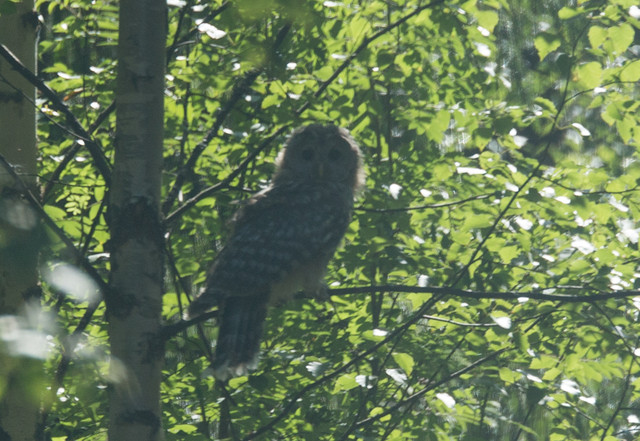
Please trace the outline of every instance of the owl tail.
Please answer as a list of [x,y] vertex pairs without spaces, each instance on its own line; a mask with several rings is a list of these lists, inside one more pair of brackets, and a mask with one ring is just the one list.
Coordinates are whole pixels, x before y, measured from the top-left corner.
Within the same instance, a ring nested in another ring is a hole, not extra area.
[[207,292],[203,292],[203,293],[193,300],[190,304],[184,318],[189,319],[197,316],[207,311],[212,308],[218,304],[217,296]]
[[214,377],[224,381],[231,377],[244,375],[257,367],[263,324],[266,318],[267,304],[267,298],[244,296],[225,298],[222,308],[218,338],[216,345],[215,358],[212,366]]

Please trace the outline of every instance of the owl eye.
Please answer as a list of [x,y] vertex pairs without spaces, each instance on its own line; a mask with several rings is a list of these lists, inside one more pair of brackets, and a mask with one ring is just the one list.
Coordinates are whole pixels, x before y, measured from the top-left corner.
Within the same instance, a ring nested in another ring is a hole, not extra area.
[[331,149],[328,154],[328,159],[331,161],[336,161],[341,158],[342,154],[339,150],[334,148],[335,149]]
[[302,151],[302,156],[303,160],[307,161],[311,161],[314,157],[314,151],[311,149],[306,149]]

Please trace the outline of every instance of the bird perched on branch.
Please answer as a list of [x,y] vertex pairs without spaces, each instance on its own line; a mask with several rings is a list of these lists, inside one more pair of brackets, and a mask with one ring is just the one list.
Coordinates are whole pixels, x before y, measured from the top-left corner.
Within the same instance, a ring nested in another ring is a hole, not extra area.
[[219,307],[219,330],[213,366],[214,375],[223,381],[233,376],[244,375],[257,366],[260,341],[268,304],[290,297],[301,289],[309,295],[322,296],[326,290],[323,280],[327,264],[334,253],[350,222],[355,194],[364,181],[361,153],[356,143],[346,130],[333,125],[313,124],[294,130],[276,159],[276,170],[269,187],[253,196],[241,207],[232,220],[233,231],[227,243],[217,256],[209,273],[203,291],[191,304],[188,311],[190,316],[201,314],[215,305]]

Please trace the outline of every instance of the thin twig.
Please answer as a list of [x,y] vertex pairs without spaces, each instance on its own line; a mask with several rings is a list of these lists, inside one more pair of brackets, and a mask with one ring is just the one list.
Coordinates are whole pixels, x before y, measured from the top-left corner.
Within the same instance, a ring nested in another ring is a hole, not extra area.
[[357,425],[357,427],[370,424],[372,422],[380,419],[392,413],[396,410],[408,404],[410,404],[431,390],[443,385],[452,380],[459,377],[472,370],[476,367],[496,357],[511,348],[504,348],[495,351],[488,355],[479,359],[465,367],[453,373],[441,380],[430,384],[426,387],[403,400],[400,401],[383,412],[361,421]]
[[394,292],[435,294],[477,299],[504,299],[509,300],[530,299],[548,301],[559,301],[569,303],[590,303],[612,299],[616,299],[640,296],[640,290],[624,290],[585,295],[551,294],[544,293],[545,290],[574,290],[595,291],[590,287],[570,286],[556,287],[532,291],[475,291],[449,287],[422,287],[407,285],[377,285],[373,286],[329,289],[329,295],[368,294],[374,292]]
[[272,141],[283,134],[290,127],[287,125],[281,127],[270,136],[264,139],[257,148],[253,151],[223,180],[216,184],[205,189],[185,202],[173,212],[166,216],[164,223],[169,226],[180,217],[183,213],[206,197],[224,188],[228,188],[230,184],[260,153],[269,146]]
[[[205,137],[194,149],[184,165],[180,169],[172,186],[167,195],[161,210],[165,213],[169,211],[178,195],[188,175],[194,168],[196,163],[206,148],[218,134],[220,128],[237,103],[242,99],[246,91],[263,71],[264,67],[251,70],[245,73],[243,77],[234,83],[228,100],[217,110],[215,120],[211,128]],[[272,46],[272,51],[277,50],[278,46],[283,42],[286,35],[291,28],[291,24],[287,23],[279,31]]]
[[416,313],[398,328],[390,332],[385,338],[368,349],[361,352],[339,368],[308,385],[289,397],[281,412],[268,423],[243,438],[243,441],[250,440],[270,430],[281,420],[291,413],[298,402],[307,392],[317,387],[340,374],[369,355],[399,336],[403,334],[409,327],[419,320],[426,311],[442,298],[442,295],[436,295],[423,304]]
[[427,209],[441,208],[459,205],[472,201],[486,199],[496,194],[492,193],[490,194],[484,194],[472,196],[461,200],[447,202],[428,204],[417,206],[394,208],[377,208],[355,207],[354,210],[359,211],[377,213],[381,213],[404,212]]
[[[333,73],[328,79],[323,82],[313,95],[313,98],[318,98],[324,91],[340,74],[344,70],[349,66],[354,59],[374,41],[383,35],[389,32],[407,21],[411,18],[423,11],[437,5],[444,3],[444,0],[434,0],[424,5],[419,7],[410,13],[402,17],[396,21],[382,28],[363,40],[359,46],[353,51]],[[307,109],[311,104],[311,100],[309,100],[294,112],[298,116]]]
[[0,163],[9,173],[19,187],[19,189],[31,206],[37,213],[44,222],[46,226],[50,228],[61,240],[74,257],[76,261],[87,274],[96,282],[103,293],[107,290],[107,284],[88,260],[84,257],[67,236],[65,232],[57,226],[56,222],[47,214],[37,199],[31,192],[28,187],[21,178],[15,171],[13,166],[6,160],[4,156],[0,154]]

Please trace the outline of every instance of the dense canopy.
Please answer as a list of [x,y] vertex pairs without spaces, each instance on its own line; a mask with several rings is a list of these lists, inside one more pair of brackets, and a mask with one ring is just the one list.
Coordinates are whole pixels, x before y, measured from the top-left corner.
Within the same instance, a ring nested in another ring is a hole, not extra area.
[[[640,8],[631,0],[339,1],[168,0],[161,207],[165,262],[162,308],[164,355],[161,387],[162,429],[166,440],[245,439],[374,440],[634,440],[640,432],[640,289],[639,252],[640,183]],[[38,74],[30,80],[37,91],[38,200],[46,236],[41,248],[42,305],[48,319],[35,327],[46,341],[46,350],[25,355],[0,325],[0,353],[6,359],[28,356],[43,359],[42,429],[51,440],[106,440],[110,384],[119,381],[111,354],[105,307],[113,237],[108,222],[114,147],[119,2],[109,0],[39,1]],[[328,270],[329,302],[300,297],[269,311],[258,371],[222,384],[206,373],[217,333],[215,309],[206,319],[186,323],[181,317],[229,233],[229,220],[242,200],[265,186],[279,148],[293,128],[313,122],[332,122],[348,129],[362,147],[368,176],[348,232]],[[0,16],[12,14],[11,1],[0,1]],[[101,297],[83,297],[97,289]]]

